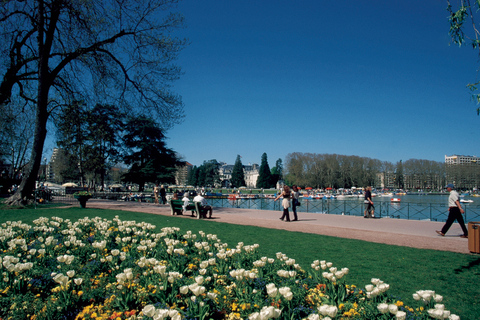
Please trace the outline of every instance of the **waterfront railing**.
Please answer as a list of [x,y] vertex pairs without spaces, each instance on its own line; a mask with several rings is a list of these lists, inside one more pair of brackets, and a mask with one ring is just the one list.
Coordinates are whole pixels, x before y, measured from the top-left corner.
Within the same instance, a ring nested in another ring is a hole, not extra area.
[[[393,203],[386,201],[375,201],[375,216],[379,218],[387,218],[417,220],[442,221],[446,221],[448,214],[448,209],[446,204],[440,203],[424,203],[403,201],[399,203]],[[358,216],[363,216],[364,212],[364,205],[363,201],[346,200],[319,200],[301,199],[301,206],[297,207],[297,212]],[[208,204],[214,207],[236,208],[260,210],[267,210],[282,211],[281,200],[275,202],[273,198],[238,198],[234,199],[222,198],[207,198]],[[480,205],[473,203],[462,203],[465,213],[464,217],[466,222],[475,221],[480,221]],[[99,199],[105,199],[121,201],[130,193],[120,192],[115,193],[109,192],[96,192],[93,197]],[[57,193],[53,197],[53,202],[58,202],[73,203],[78,202],[70,195]],[[153,202],[153,195],[146,194],[142,199],[130,199],[136,201]]]
[[[418,220],[441,221],[446,221],[448,214],[448,209],[446,204],[405,202],[399,203],[375,202],[375,216],[379,218],[388,218]],[[301,206],[297,207],[297,212],[359,216],[364,216],[364,206],[363,201],[333,200],[310,200],[302,199]],[[243,199],[234,199],[212,198],[206,200],[212,207],[225,207],[262,210],[271,210],[282,211],[281,201],[274,202],[273,199],[265,198]],[[464,217],[466,222],[473,221],[480,221],[480,206],[475,204],[466,203],[462,203],[465,213]],[[291,213],[292,208],[288,209]]]

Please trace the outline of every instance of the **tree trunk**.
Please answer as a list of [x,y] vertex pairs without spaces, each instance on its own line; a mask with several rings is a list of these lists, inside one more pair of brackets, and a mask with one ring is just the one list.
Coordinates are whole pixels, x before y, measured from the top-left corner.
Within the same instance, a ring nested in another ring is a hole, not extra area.
[[41,163],[43,149],[47,131],[46,127],[48,116],[47,108],[49,91],[51,84],[51,76],[48,69],[48,63],[49,57],[48,53],[50,49],[50,45],[44,45],[44,22],[43,1],[39,1],[38,28],[38,43],[39,53],[38,82],[36,108],[36,117],[33,143],[30,161],[22,178],[22,182],[14,195],[7,199],[6,203],[10,205],[25,205],[31,202],[34,198],[33,193],[35,186],[36,180]]

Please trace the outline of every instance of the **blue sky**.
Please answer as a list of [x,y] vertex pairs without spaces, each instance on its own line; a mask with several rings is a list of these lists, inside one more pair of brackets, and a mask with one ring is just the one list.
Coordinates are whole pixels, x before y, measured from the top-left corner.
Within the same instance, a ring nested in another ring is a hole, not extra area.
[[[260,163],[262,154],[266,152],[271,168],[280,157],[284,162],[287,154],[295,152],[355,155],[393,162],[415,158],[444,162],[444,156],[453,154],[480,155],[478,141],[480,121],[466,85],[477,80],[479,61],[477,52],[467,46],[460,48],[450,42],[445,0],[360,0],[354,1],[289,0],[182,0],[177,8],[186,18],[186,28],[178,31],[176,35],[189,38],[190,44],[180,54],[177,63],[185,72],[172,89],[183,98],[186,119],[167,132],[167,146],[180,154],[187,161],[197,166],[210,159],[233,164],[237,155],[241,155],[243,164]],[[46,143],[46,153],[51,155],[52,143]]]
[[186,119],[167,133],[167,144],[195,166],[212,159],[233,164],[237,155],[241,155],[243,164],[260,163],[261,155],[266,151],[271,168],[279,157],[284,161],[287,154],[293,152],[355,155],[394,162],[411,158],[444,161],[444,156],[454,154],[479,155],[478,141],[480,118],[476,114],[476,105],[471,100],[466,84],[476,80],[478,63],[477,52],[468,47],[460,48],[449,41],[446,1],[436,0],[385,1],[381,0],[339,1],[234,0],[185,0],[180,2],[179,11],[185,16],[187,27],[178,34],[189,38],[191,44],[181,52],[178,62],[185,73],[174,85],[174,90],[184,98]]
[[185,15],[187,28],[181,32],[192,42],[181,54],[178,63],[186,73],[175,84],[175,89],[184,99],[186,120],[168,132],[168,145],[182,155],[186,161],[196,165],[211,159],[234,163],[237,154],[242,155],[242,163],[259,163],[263,152],[267,153],[270,165],[292,152],[329,153],[356,155],[394,162],[413,158],[443,161],[444,155],[459,154],[477,155],[480,118],[475,114],[476,106],[470,99],[466,84],[476,79],[477,53],[468,47],[460,48],[450,43],[445,1],[211,1],[184,0],[178,10]]

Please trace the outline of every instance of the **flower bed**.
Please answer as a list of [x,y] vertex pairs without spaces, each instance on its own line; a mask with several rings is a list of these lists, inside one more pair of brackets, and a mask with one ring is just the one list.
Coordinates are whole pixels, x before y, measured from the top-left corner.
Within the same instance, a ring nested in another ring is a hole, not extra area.
[[5,222],[0,229],[0,261],[3,278],[0,284],[0,319],[209,319],[250,320],[283,319],[460,319],[455,315],[451,315],[441,303],[442,297],[429,290],[417,291],[413,296],[420,306],[409,307],[388,295],[389,285],[378,279],[372,279],[371,283],[360,287],[347,284],[348,268],[336,268],[329,262],[316,260],[307,268],[302,268],[294,260],[279,252],[275,257],[260,257],[257,245],[245,245],[241,242],[230,248],[213,234],[182,232],[177,228],[169,227],[156,231],[155,226],[143,222],[84,218],[74,222],[56,217],[51,219],[41,218],[35,220],[33,226],[17,222]]

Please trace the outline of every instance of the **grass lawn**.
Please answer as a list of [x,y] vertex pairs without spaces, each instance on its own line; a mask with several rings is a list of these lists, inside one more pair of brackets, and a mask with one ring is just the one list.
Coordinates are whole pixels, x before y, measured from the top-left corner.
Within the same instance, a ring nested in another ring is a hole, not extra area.
[[80,218],[97,216],[111,219],[117,215],[123,220],[144,221],[155,225],[160,228],[170,226],[179,227],[183,233],[189,230],[193,232],[203,231],[207,233],[217,234],[220,239],[234,248],[239,241],[248,244],[258,243],[260,253],[273,258],[277,252],[282,252],[304,267],[308,267],[315,259],[331,261],[337,268],[348,267],[350,271],[346,281],[361,288],[370,283],[371,278],[379,278],[390,285],[389,293],[401,300],[407,305],[414,305],[412,295],[418,290],[434,290],[444,297],[445,308],[465,319],[480,319],[480,289],[477,282],[480,274],[480,256],[431,250],[419,249],[373,243],[357,240],[345,239],[304,233],[247,226],[234,225],[204,220],[189,219],[173,216],[165,216],[142,213],[110,210],[52,207],[48,208],[42,207],[35,209],[9,209],[0,206],[0,222],[20,220],[28,224],[39,217],[48,217],[57,216],[74,221]]

